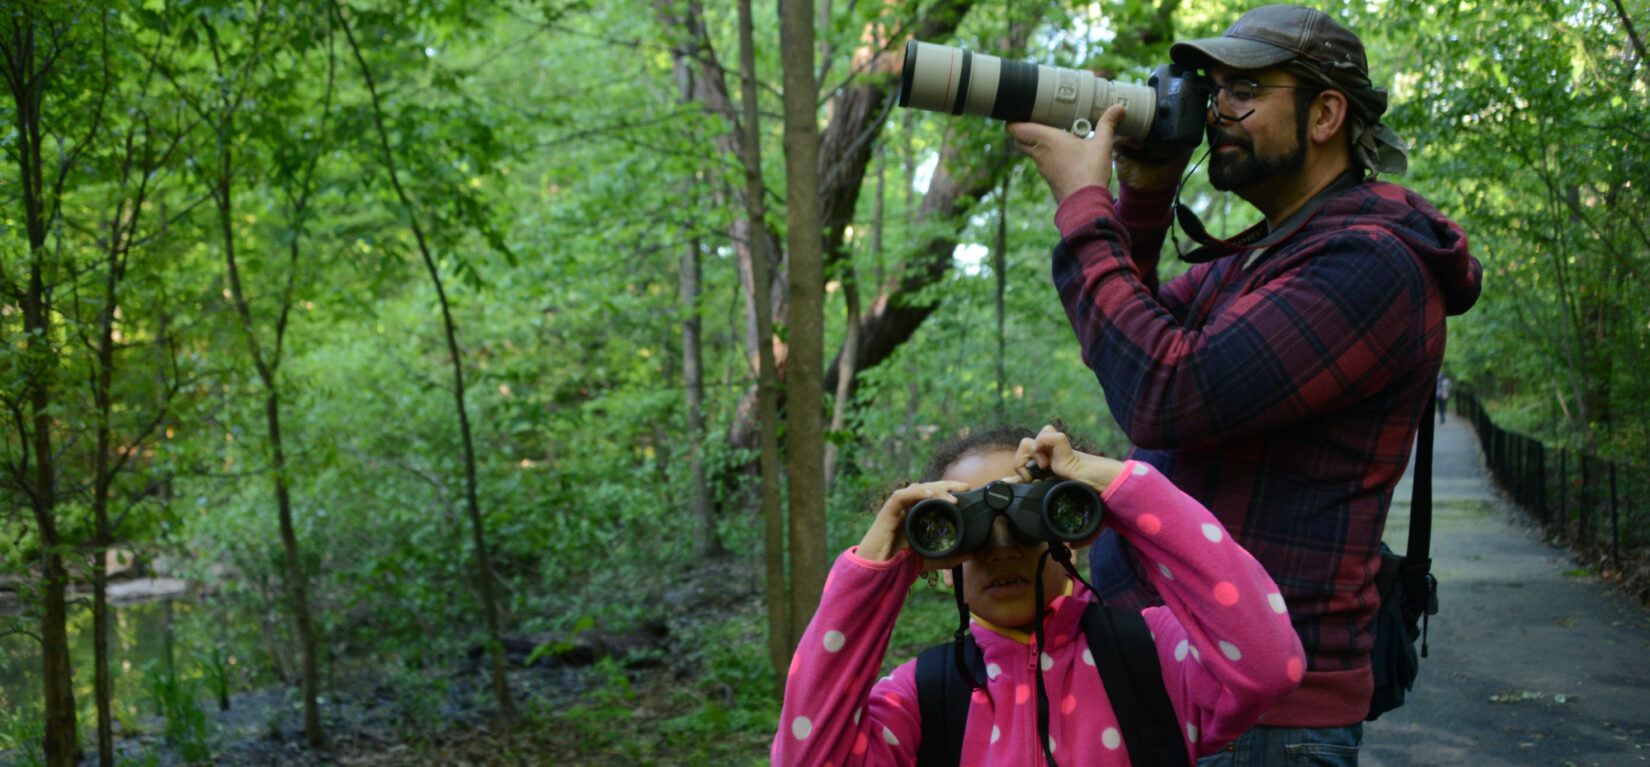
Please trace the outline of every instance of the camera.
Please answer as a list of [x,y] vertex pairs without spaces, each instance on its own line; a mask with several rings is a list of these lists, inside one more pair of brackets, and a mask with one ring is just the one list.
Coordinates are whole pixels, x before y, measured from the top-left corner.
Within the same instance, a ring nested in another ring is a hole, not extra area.
[[1103,504],[1097,492],[1086,482],[1046,480],[1028,483],[991,482],[977,489],[956,494],[956,503],[937,498],[924,499],[912,507],[905,520],[905,537],[917,554],[929,559],[942,559],[956,554],[978,551],[984,544],[999,513],[1007,518],[1009,530],[1021,542],[1029,546],[1038,542],[1067,543],[1085,540],[1099,528],[1103,515]]
[[1123,83],[1099,77],[1091,72],[1010,60],[953,47],[911,40],[907,44],[901,79],[899,106],[959,115],[966,114],[1016,122],[1029,121],[1087,136],[1111,104],[1125,104],[1126,113],[1116,135],[1141,141],[1140,154],[1156,159],[1184,154],[1202,143],[1207,112],[1213,90],[1212,82],[1192,68],[1176,64],[1160,65],[1145,85]]

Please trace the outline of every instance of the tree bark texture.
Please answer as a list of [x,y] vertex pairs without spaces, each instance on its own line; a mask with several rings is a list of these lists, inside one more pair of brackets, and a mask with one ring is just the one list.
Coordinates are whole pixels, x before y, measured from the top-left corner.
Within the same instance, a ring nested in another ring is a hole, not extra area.
[[811,0],[779,0],[784,92],[784,144],[786,161],[790,312],[788,345],[786,466],[789,490],[791,630],[793,639],[802,636],[819,602],[828,565],[825,549],[823,462],[823,397],[821,383],[823,348],[823,246],[819,201],[818,162],[820,147],[816,105],[817,86],[813,71],[813,4]]

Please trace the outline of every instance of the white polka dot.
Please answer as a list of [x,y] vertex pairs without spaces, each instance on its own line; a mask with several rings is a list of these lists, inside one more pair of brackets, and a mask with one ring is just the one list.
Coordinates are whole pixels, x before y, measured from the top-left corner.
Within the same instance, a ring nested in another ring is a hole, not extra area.
[[857,725],[860,721],[862,715],[865,709],[862,707],[855,711],[853,718],[853,722]]
[[1281,614],[1285,613],[1287,608],[1284,598],[1280,593],[1272,593],[1267,596],[1268,601],[1274,612]]
[[1202,531],[1205,537],[1212,542],[1218,542],[1222,540],[1224,532],[1220,525],[1213,523],[1206,523],[1202,525]]
[[1048,745],[1049,753],[1052,754],[1056,751],[1056,743],[1052,737],[1049,737],[1048,741]]
[[1047,652],[1041,653],[1040,664],[1042,670],[1047,671],[1051,669],[1053,665],[1053,659]]
[[891,730],[884,726],[883,733],[883,738],[888,744],[896,746],[899,745],[899,740]]
[[845,636],[842,632],[835,630],[830,630],[825,633],[823,640],[823,647],[828,652],[834,653],[840,651],[845,643]]
[[1186,727],[1188,740],[1195,743],[1198,739],[1198,729],[1195,724],[1187,723]]
[[1170,580],[1174,580],[1174,576],[1171,570],[1163,563],[1158,563],[1158,567],[1163,577]]
[[994,725],[993,728],[990,739],[990,743],[994,744],[997,743],[1001,735],[1000,727]]
[[1149,472],[1149,468],[1145,463],[1136,462],[1132,470],[1133,475],[1145,475]]
[[798,716],[793,720],[792,729],[793,734],[796,739],[801,740],[806,739],[811,733],[811,721],[805,716]]
[[1093,655],[1090,649],[1085,648],[1082,655],[1083,662],[1087,665],[1094,666],[1095,662]]
[[1222,641],[1219,643],[1222,653],[1230,660],[1236,662],[1242,658],[1242,654],[1238,647],[1231,643],[1226,641]]
[[986,671],[989,679],[993,680],[1000,676],[1002,672],[1001,668],[996,664],[987,664]]
[[1103,731],[1102,738],[1102,742],[1105,747],[1110,750],[1117,750],[1121,744],[1121,736],[1119,730],[1108,727]]
[[1183,662],[1189,652],[1190,646],[1188,640],[1183,640],[1176,645],[1174,652],[1174,657],[1177,662]]
[[1190,648],[1190,653],[1194,660],[1201,664],[1201,658],[1199,650],[1194,646]]

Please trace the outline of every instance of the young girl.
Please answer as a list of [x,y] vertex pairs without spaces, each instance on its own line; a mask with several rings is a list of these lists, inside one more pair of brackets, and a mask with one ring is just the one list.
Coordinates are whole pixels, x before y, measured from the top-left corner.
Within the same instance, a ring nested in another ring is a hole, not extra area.
[[1304,655],[1275,583],[1209,512],[1144,463],[1114,460],[1074,451],[1065,435],[1048,426],[1034,436],[1027,430],[997,430],[973,436],[936,456],[929,470],[941,478],[894,491],[859,544],[839,556],[826,583],[821,603],[793,659],[771,761],[776,765],[912,765],[922,729],[913,661],[877,680],[896,617],[920,573],[961,564],[964,596],[973,618],[970,629],[983,657],[987,685],[973,694],[962,746],[962,765],[1014,765],[1042,763],[1035,675],[1040,673],[1049,706],[1049,752],[1063,765],[1128,765],[1114,709],[1092,660],[1080,619],[1093,595],[1052,562],[1042,573],[1048,609],[1043,621],[1046,648],[1036,647],[1036,572],[1044,542],[1029,546],[1017,541],[1000,515],[982,549],[953,561],[927,561],[910,550],[903,533],[904,515],[920,500],[951,495],[1000,479],[1030,479],[1024,465],[1031,460],[1060,478],[1085,481],[1102,493],[1108,524],[1139,549],[1167,605],[1143,611],[1156,645],[1164,682],[1185,739],[1188,764],[1246,731],[1274,702],[1297,687],[1304,671]]

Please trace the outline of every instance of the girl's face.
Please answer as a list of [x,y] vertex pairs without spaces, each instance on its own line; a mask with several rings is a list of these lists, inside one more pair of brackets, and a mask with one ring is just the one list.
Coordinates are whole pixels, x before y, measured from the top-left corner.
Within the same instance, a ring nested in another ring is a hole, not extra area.
[[[1048,544],[1022,545],[1010,532],[1007,518],[999,516],[994,521],[991,534],[982,548],[962,565],[964,598],[973,614],[998,626],[1030,630],[1037,616],[1034,582],[1038,560]],[[966,483],[972,489],[1015,474],[1014,453],[1008,449],[966,454],[948,468],[942,479]],[[1065,593],[1068,578],[1058,563],[1050,562],[1044,567],[1043,586],[1045,600],[1051,600]],[[950,581],[950,571],[945,571],[946,580]]]

